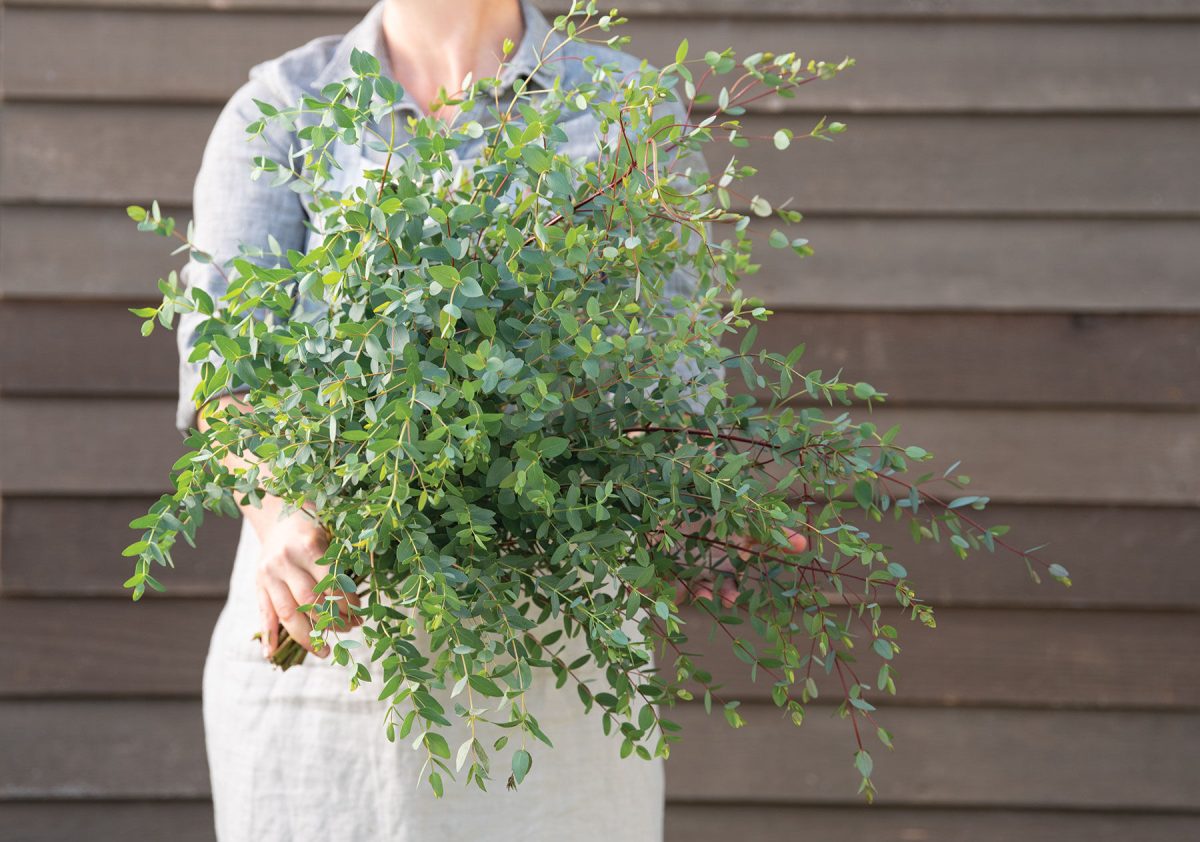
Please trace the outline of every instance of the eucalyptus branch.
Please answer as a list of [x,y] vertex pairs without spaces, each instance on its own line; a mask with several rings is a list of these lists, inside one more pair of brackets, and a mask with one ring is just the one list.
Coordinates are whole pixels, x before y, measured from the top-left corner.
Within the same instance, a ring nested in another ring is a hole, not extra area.
[[[283,253],[276,242],[245,244],[239,255],[205,255],[183,235],[192,262],[224,260],[223,291],[164,278],[160,306],[134,309],[146,332],[185,313],[201,315],[190,352],[199,371],[198,404],[230,391],[247,393],[246,409],[212,412],[172,469],[173,489],[135,522],[133,598],[163,587],[151,571],[169,565],[176,538],[192,541],[206,511],[230,515],[266,493],[313,511],[328,534],[327,571],[305,611],[352,688],[373,685],[387,739],[411,740],[436,795],[457,775],[483,788],[500,768],[489,753],[507,753],[506,785],[519,787],[553,739],[541,726],[530,689],[537,678],[571,686],[627,757],[661,758],[681,736],[671,705],[715,702],[733,728],[746,724],[723,676],[711,674],[675,599],[683,593],[704,612],[753,679],[769,676],[771,701],[800,726],[823,673],[841,686],[840,713],[850,715],[860,792],[873,799],[868,723],[883,746],[892,746],[854,669],[860,647],[882,660],[874,689],[894,694],[898,631],[881,619],[885,598],[931,628],[935,619],[904,569],[857,521],[907,520],[914,540],[948,538],[960,556],[999,545],[1018,554],[1033,574],[1032,554],[998,539],[1006,530],[960,514],[988,503],[980,494],[947,500],[923,489],[930,477],[905,478],[932,454],[851,415],[888,397],[869,384],[799,369],[803,344],[784,355],[753,350],[757,324],[772,312],[736,285],[751,270],[750,215],[791,226],[801,214],[736,186],[754,173],[734,155],[719,173],[709,173],[703,147],[720,137],[736,150],[766,139],[781,154],[793,147],[791,130],[747,134],[739,117],[765,96],[789,97],[852,66],[763,52],[738,60],[730,49],[689,61],[686,41],[663,68],[589,58],[603,34],[624,22],[588,1],[556,20],[531,73],[583,63],[572,85],[519,83],[505,102],[494,78],[471,81],[441,104],[460,107],[453,120],[395,116],[403,91],[367,52],[351,55],[352,76],[294,104],[262,104],[250,137],[272,130],[293,140],[288,162],[258,160],[254,175],[302,195],[318,236],[305,254]],[[383,168],[335,175],[334,144],[368,144],[383,155]],[[567,154],[576,111],[608,139],[594,157]],[[142,230],[181,237],[156,206],[129,209]],[[305,649],[283,633],[272,660],[282,669],[305,669]],[[808,242],[773,228],[766,244],[805,257]],[[251,458],[263,469],[227,471],[220,460],[228,452]],[[805,137],[833,140],[846,126],[821,120]],[[456,717],[471,734],[455,749],[444,736]],[[731,222],[733,237],[712,243],[709,223]],[[468,144],[477,152],[456,169],[451,152]],[[1052,563],[1048,574],[1069,585],[1065,568]],[[746,392],[734,393],[725,375],[742,377]],[[723,344],[745,327],[738,349]]]

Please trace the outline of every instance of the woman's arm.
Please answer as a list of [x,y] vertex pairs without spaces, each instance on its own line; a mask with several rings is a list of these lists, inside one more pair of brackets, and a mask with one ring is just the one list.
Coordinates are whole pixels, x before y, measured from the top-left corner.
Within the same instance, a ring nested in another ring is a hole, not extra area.
[[[233,94],[219,114],[207,142],[193,189],[191,241],[195,249],[208,255],[210,260],[189,259],[180,273],[188,288],[202,289],[219,307],[234,270],[226,264],[240,255],[240,245],[269,253],[272,237],[285,254],[289,249],[304,252],[306,237],[306,213],[301,196],[286,185],[277,185],[268,175],[252,180],[255,158],[264,157],[289,166],[292,149],[300,146],[292,132],[280,123],[269,122],[262,133],[251,138],[245,128],[262,117],[255,100],[282,108],[289,105],[288,97],[270,87],[256,68],[248,81]],[[181,313],[176,333],[179,355],[179,388],[176,426],[184,435],[198,422],[194,393],[201,380],[202,360],[190,360],[198,339],[197,330],[207,317],[200,312]],[[277,258],[246,257],[248,261],[268,266],[277,263]]]
[[[312,623],[307,615],[297,610],[299,605],[313,602],[316,598],[315,584],[327,574],[325,568],[318,563],[329,545],[326,533],[310,511],[287,511],[283,499],[266,493],[259,505],[239,504],[239,508],[259,538],[260,550],[256,578],[257,596],[262,627],[263,656],[269,658],[279,644],[279,629],[281,625],[293,639],[309,651],[324,657],[328,654],[328,647],[317,653],[309,642]],[[246,459],[230,453],[221,461],[230,470],[252,466]],[[249,407],[242,399],[229,395],[216,400],[218,408],[234,404],[243,408]],[[209,425],[203,414],[199,421],[199,430],[204,431]],[[356,619],[346,613],[348,622],[353,624]]]
[[[273,185],[270,178],[251,179],[255,157],[264,156],[287,166],[296,139],[287,128],[271,122],[259,136],[249,137],[245,128],[262,116],[255,99],[283,108],[289,98],[271,88],[262,75],[252,71],[250,80],[236,91],[222,110],[208,140],[193,191],[193,246],[212,257],[212,262],[190,259],[181,273],[188,286],[202,288],[218,305],[227,288],[231,268],[222,268],[239,253],[239,244],[268,251],[272,237],[283,250],[304,251],[306,214],[300,195],[285,185]],[[264,656],[271,656],[278,644],[280,623],[290,636],[311,652],[311,622],[296,606],[316,601],[312,588],[326,573],[318,563],[328,545],[326,535],[316,520],[303,512],[286,513],[282,499],[267,495],[259,506],[248,505],[239,507],[261,541],[256,581],[263,633]],[[180,362],[176,425],[183,434],[195,425],[206,430],[208,421],[198,415],[194,394],[201,379],[202,361],[191,360],[203,314],[191,313],[182,315],[177,333]],[[226,405],[243,400],[229,393],[215,402]],[[226,467],[245,467],[247,463],[230,455]]]

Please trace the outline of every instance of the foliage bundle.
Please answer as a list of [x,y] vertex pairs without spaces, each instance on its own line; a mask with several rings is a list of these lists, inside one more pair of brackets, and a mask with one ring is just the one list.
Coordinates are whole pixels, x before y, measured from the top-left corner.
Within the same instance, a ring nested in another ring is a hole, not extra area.
[[[892,735],[874,719],[867,691],[894,693],[898,632],[882,614],[889,601],[929,627],[934,615],[887,547],[854,521],[906,520],[914,541],[947,539],[958,554],[1001,546],[1021,556],[1036,582],[1038,561],[963,513],[984,508],[987,497],[933,495],[931,482],[962,490],[967,477],[910,473],[931,454],[843,408],[886,398],[871,385],[798,369],[804,345],[785,355],[754,350],[756,327],[771,311],[735,286],[751,272],[752,233],[802,258],[810,246],[785,231],[801,214],[737,187],[756,172],[735,157],[710,175],[702,149],[718,137],[736,150],[759,141],[783,153],[803,136],[749,133],[741,119],[753,102],[784,97],[851,66],[763,52],[738,60],[730,49],[692,60],[684,40],[670,66],[641,68],[630,77],[591,57],[589,81],[569,90],[522,85],[502,100],[495,78],[472,81],[452,105],[488,104],[488,119],[450,122],[413,117],[397,143],[395,104],[402,92],[367,52],[353,55],[354,75],[286,109],[264,103],[251,135],[280,120],[303,142],[291,161],[258,160],[256,173],[313,196],[309,211],[324,239],[306,253],[246,249],[225,266],[230,284],[219,301],[168,276],[160,306],[135,310],[147,332],[187,311],[205,315],[192,356],[205,371],[194,398],[211,426],[191,433],[173,472],[173,489],[135,522],[133,598],[161,587],[152,570],[168,564],[178,536],[192,543],[205,510],[228,514],[268,493],[313,510],[331,537],[313,629],[355,686],[370,684],[387,705],[387,737],[409,739],[428,754],[429,784],[441,794],[444,775],[484,786],[507,739],[450,746],[442,733],[453,717],[511,728],[522,737],[504,764],[510,786],[520,783],[533,764],[525,737],[551,743],[524,697],[536,670],[551,670],[620,741],[623,755],[664,756],[681,735],[670,706],[695,699],[739,728],[745,721],[694,647],[712,629],[798,726],[826,675],[844,694],[836,712],[851,719],[860,793],[875,794],[863,724],[889,749]],[[624,20],[577,3],[553,24],[563,42],[625,43],[611,31]],[[336,141],[375,148],[387,161],[344,192],[330,187]],[[608,141],[591,157],[566,154],[563,122],[592,108]],[[698,614],[682,620],[674,597],[715,576],[737,581],[736,601],[697,597]],[[211,261],[155,207],[129,209],[141,229],[178,237],[192,260]],[[357,591],[365,648],[337,634],[338,604]],[[452,151],[471,140],[483,143],[481,154],[459,167]],[[880,662],[872,685],[854,670],[865,652]],[[828,140],[846,127],[822,119],[806,137]],[[274,656],[286,668],[305,654],[293,640]],[[234,390],[247,404],[213,409],[210,400]],[[454,711],[443,709],[433,692],[453,688]],[[808,551],[794,552],[789,529],[808,537]],[[254,462],[249,470],[224,466],[230,453]],[[730,393],[726,371],[742,377],[746,390]],[[604,678],[600,684],[578,679],[586,664]],[[1048,564],[1049,575],[1069,585],[1065,569]],[[725,225],[731,236],[716,242],[711,224]]]

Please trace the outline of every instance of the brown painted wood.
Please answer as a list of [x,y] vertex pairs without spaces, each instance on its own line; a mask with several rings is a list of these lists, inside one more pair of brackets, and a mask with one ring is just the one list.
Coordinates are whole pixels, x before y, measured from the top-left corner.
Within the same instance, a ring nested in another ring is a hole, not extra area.
[[[1010,842],[1017,837],[1028,842],[1189,842],[1200,834],[1200,820],[1196,816],[1108,811],[1071,812],[998,809],[979,810],[894,808],[881,806],[789,806],[669,802],[666,811],[665,842],[723,842],[735,838],[762,839],[771,838],[788,839],[801,827],[806,835],[835,839],[870,839],[879,842],[911,842],[915,839],[970,839],[974,842]],[[132,837],[156,839],[168,836],[178,842],[209,842],[213,841],[211,806],[206,800],[153,802],[0,802],[0,825],[22,842],[76,842],[83,837],[95,842],[124,842]]]
[[[875,717],[893,734],[896,750],[887,751],[868,728],[863,742],[873,756],[879,805],[989,806],[999,804],[1047,808],[1065,805],[1141,810],[1166,808],[1196,811],[1198,776],[1191,748],[1200,732],[1200,718],[1184,714],[1048,712],[1016,710],[935,710],[909,709]],[[676,746],[668,766],[668,797],[675,799],[818,803],[851,801],[859,779],[851,764],[855,741],[850,721],[821,712],[810,716],[799,730],[770,706],[742,706],[748,724],[744,730],[731,730],[717,710],[709,719],[693,707],[677,716],[687,733],[704,735]]]
[[[20,641],[0,655],[0,696],[29,698],[75,696],[124,697],[199,696],[201,673],[209,639],[223,601],[210,599],[170,600],[148,598],[139,603],[117,599],[95,600],[3,599],[0,603]],[[247,639],[258,629],[246,628]],[[18,622],[26,630],[16,631]]]
[[[764,220],[751,225],[755,240],[754,259],[763,266],[757,274],[742,277],[742,288],[776,305],[808,309],[968,310],[1118,312],[1195,310],[1200,308],[1200,284],[1195,283],[1195,266],[1200,264],[1200,242],[1191,232],[1195,223],[1181,220],[1081,220],[1077,219],[831,218],[810,217],[788,232],[809,239],[816,254],[798,262],[790,250],[775,250],[764,245],[772,227]],[[718,229],[714,236],[721,240],[733,234]]]
[[1180,815],[1091,811],[1084,813],[990,809],[968,810],[939,808],[911,809],[882,806],[816,806],[792,807],[772,805],[745,806],[726,803],[667,803],[665,842],[728,842],[735,839],[777,839],[814,838],[836,840],[870,839],[874,842],[913,842],[917,840],[971,840],[975,842],[1097,842],[1190,842],[1200,835],[1200,817]]
[[[1193,282],[1193,266],[1200,261],[1200,243],[1192,234],[1194,223],[1180,220],[1080,220],[811,218],[791,231],[809,238],[818,252],[804,261],[763,244],[772,226],[762,221],[754,222],[755,258],[764,268],[741,279],[742,288],[779,308],[889,310],[1129,312],[1200,311],[1200,286]],[[121,208],[9,206],[0,208],[0,227],[7,233],[0,245],[0,298],[116,300],[144,305],[156,299],[155,280],[180,264],[167,240],[137,232]],[[188,208],[164,208],[183,224],[190,218]],[[57,247],[63,231],[70,232],[71,250]],[[718,227],[714,236],[718,241],[732,234]]]
[[[117,300],[145,305],[162,300],[155,281],[183,265],[182,256],[170,256],[178,242],[137,230],[122,207],[31,206],[0,206],[0,226],[6,234],[0,244],[0,298],[15,298]],[[163,206],[163,214],[174,217],[186,230],[191,210]],[[74,247],[62,249],[60,241],[66,235]]]
[[[877,412],[881,426],[901,418],[905,438],[962,465],[1000,503],[978,517],[1012,525],[1011,541],[1070,567],[1077,585],[1031,584],[1018,560],[1002,553],[959,561],[941,544],[913,544],[892,522],[872,527],[938,609],[938,630],[900,622],[899,695],[874,700],[899,749],[887,753],[863,727],[876,762],[880,804],[858,804],[850,722],[831,718],[828,695],[797,733],[767,705],[744,705],[751,726],[735,733],[694,705],[676,712],[688,735],[670,765],[668,840],[816,837],[893,840],[1190,840],[1200,835],[1197,682],[1190,667],[1200,608],[1197,415],[1145,410],[1195,406],[1195,324],[1159,314],[1200,312],[1197,144],[1197,0],[628,0],[634,50],[662,63],[685,34],[695,55],[712,46],[801,48],[805,54],[858,56],[859,66],[834,83],[810,87],[791,107],[846,118],[851,130],[835,144],[797,144],[790,153],[748,156],[763,174],[749,187],[804,209],[817,256],[797,263],[764,246],[756,250],[764,270],[743,283],[779,311],[768,345],[810,342],[805,362],[871,381],[902,401],[938,406]],[[0,50],[7,105],[0,134],[0,298],[35,300],[0,314],[0,482],[0,610],[10,622],[0,674],[0,837],[31,840],[212,839],[197,692],[203,654],[227,581],[238,524],[216,518],[165,579],[171,592],[134,606],[120,596],[128,520],[145,510],[180,446],[170,424],[174,353],[166,334],[141,342],[120,308],[155,299],[153,280],[178,262],[166,242],[134,232],[120,205],[160,198],[184,208],[216,107],[255,62],[322,32],[342,31],[368,7],[364,0],[9,0]],[[741,696],[762,698],[724,648],[704,644]],[[811,121],[795,114],[754,118],[753,132]],[[57,299],[112,302],[104,307],[53,313]],[[869,681],[878,661],[869,651],[855,667]],[[731,150],[716,144],[709,158],[722,164]],[[1085,411],[1101,403],[1139,411]],[[1012,408],[960,408],[983,401]]]
[[[1200,450],[1194,413],[1151,413],[1104,411],[965,409],[856,409],[851,413],[855,421],[873,421],[881,432],[901,423],[897,445],[919,444],[936,456],[932,461],[920,463],[913,475],[935,471],[935,477],[961,459],[957,472],[974,478],[969,490],[1000,502],[1114,503],[1193,506],[1200,502]],[[166,399],[128,399],[122,400],[6,398],[0,401],[0,482],[8,495],[87,495],[99,492],[130,495],[161,492],[165,487],[170,466],[183,451],[182,439],[173,427],[174,402]],[[840,413],[826,409],[826,419]],[[955,496],[954,489],[942,488],[943,493]]]
[[[881,806],[1080,808],[1149,811],[1199,809],[1200,794],[1192,749],[1200,727],[1200,715],[1186,714],[914,708],[890,710],[885,720],[898,748],[889,753],[868,734]],[[63,798],[201,798],[208,792],[198,703],[187,701],[20,701],[0,703],[0,736],[8,749],[0,758],[0,799]],[[852,767],[853,736],[849,722],[815,710],[799,731],[771,706],[743,706],[748,728],[732,731],[718,712],[708,718],[698,705],[674,712],[686,735],[668,763],[668,793],[671,800],[839,805],[856,803],[857,774]]]
[[[991,111],[1040,112],[1092,110],[1150,112],[1200,108],[1200,96],[1186,81],[1200,73],[1200,58],[1194,48],[1200,29],[1184,23],[976,22],[943,19],[797,22],[781,35],[779,20],[753,17],[738,21],[636,16],[622,31],[633,39],[627,50],[661,67],[673,61],[678,39],[687,36],[694,56],[732,46],[738,55],[748,55],[770,44],[778,52],[791,49],[836,60],[848,55],[858,58],[858,66],[833,84],[808,86],[799,98],[773,103],[784,109],[835,109],[845,111]],[[128,11],[117,15],[106,9],[15,8],[7,15],[6,26],[22,35],[12,40],[3,57],[7,96],[12,99],[127,100],[223,102],[245,78],[249,67],[317,37],[344,32],[358,21],[359,14],[272,12],[233,15],[199,11]],[[1124,59],[1120,64],[1106,59],[1118,52]]]
[[[1190,406],[1200,402],[1200,379],[1187,374],[1200,368],[1200,321],[1184,317],[1148,317],[1140,321],[1131,317],[1018,315],[910,314],[881,313],[852,315],[836,313],[782,311],[759,323],[755,348],[786,354],[802,341],[807,349],[797,365],[800,371],[822,370],[827,377],[841,371],[844,380],[865,380],[887,393],[893,405],[1135,405]],[[738,348],[740,339],[725,344]]]
[[[741,186],[749,194],[758,189],[777,202],[794,195],[796,207],[807,212],[882,213],[1172,215],[1200,213],[1200,177],[1190,165],[1192,150],[1200,136],[1200,117],[1148,117],[1137,121],[1108,116],[1072,117],[881,116],[855,116],[851,129],[834,143],[797,143],[785,153],[765,148],[744,150],[743,160],[760,172]],[[0,132],[0,198],[7,202],[147,203],[151,197],[168,204],[188,201],[202,149],[216,116],[212,107],[113,105],[57,105],[20,103],[8,105]],[[784,125],[802,134],[811,130],[816,118],[783,115],[748,118],[745,132],[751,136],[768,135]],[[711,150],[713,167],[728,148],[720,141]]]
[[[1070,312],[1200,312],[1200,284],[1195,284],[1195,266],[1200,264],[1200,238],[1194,237],[1194,222],[1183,220],[1129,220],[894,218],[809,218],[791,232],[809,239],[817,252],[806,260],[764,244],[772,226],[761,219],[752,223],[755,261],[763,264],[760,272],[741,278],[742,289],[778,307],[811,310],[870,310]],[[26,299],[80,299],[148,303],[156,299],[155,280],[181,263],[166,240],[137,231],[121,208],[23,205],[0,207],[0,297]],[[191,210],[166,207],[163,211],[185,225]],[[69,233],[72,249],[57,247],[64,231]],[[733,234],[718,225],[713,237],[719,241]]]
[[[1040,708],[1200,710],[1200,677],[1186,667],[1200,633],[1200,613],[941,609],[936,630],[908,620],[900,610],[888,610],[885,621],[898,628],[901,651],[893,662],[899,672],[895,697],[869,688],[865,695],[886,717],[895,708],[918,705],[1016,706]],[[138,604],[123,600],[5,599],[0,604],[9,625],[9,645],[0,650],[0,698],[198,696],[202,666],[221,600],[168,600],[153,598]],[[686,614],[693,640],[688,648],[724,687],[721,698],[769,702],[773,677],[762,671],[752,682],[749,667],[733,656],[728,639],[719,631],[709,640],[710,619],[694,606]],[[872,689],[882,660],[864,647],[852,669]],[[815,672],[821,695],[817,708],[839,703],[844,693],[837,678]],[[246,637],[257,631],[253,616],[246,622]],[[749,630],[738,634],[762,648]],[[865,641],[870,631],[857,627]]]
[[[924,599],[937,607],[990,607],[1200,609],[1200,566],[1190,563],[1200,542],[1200,519],[1191,508],[1016,506],[996,504],[977,515],[986,526],[1005,524],[1012,528],[1006,539],[1020,550],[1048,542],[1038,557],[1062,560],[1072,573],[1074,584],[1068,589],[1048,580],[1034,585],[1020,560],[999,550],[995,556],[959,560],[945,543],[913,543],[904,525],[889,520],[869,527],[876,539],[892,547],[888,558],[903,563]],[[127,597],[122,586],[130,561],[119,554],[132,538],[127,523],[147,510],[153,498],[36,498],[6,497],[0,505],[0,592],[8,596],[69,597]],[[169,590],[154,599],[224,596],[239,533],[239,521],[211,516],[200,531],[198,550],[177,546],[176,568],[160,577]]]
[[[990,19],[1136,19],[1151,18],[1186,19],[1200,18],[1200,9],[1195,0],[908,0],[901,4],[886,0],[858,0],[852,5],[836,0],[649,0],[629,0],[620,7],[623,13],[672,14],[766,15],[801,18],[817,17],[888,18],[956,17]],[[8,6],[23,7],[203,8],[240,11],[264,9],[293,11],[317,9],[363,12],[371,4],[366,0],[199,0],[9,0]],[[538,0],[537,6],[550,13],[561,13],[567,6],[563,3]]]
[[63,799],[196,799],[209,797],[209,783],[199,702],[188,700],[60,702],[58,701],[0,702],[0,742],[6,749],[0,756],[0,801]]
[[[5,498],[0,504],[0,593],[9,596],[129,597],[122,584],[132,570],[130,559],[121,556],[121,551],[139,536],[127,524],[147,511],[154,498]],[[165,597],[217,597],[226,593],[241,521],[210,515],[198,534],[198,546],[194,550],[181,541],[173,551],[177,567],[156,574],[168,588]]]
[[212,807],[206,800],[189,801],[143,802],[48,802],[0,803],[0,824],[11,838],[29,842],[77,842],[84,839],[94,842],[127,842],[131,839],[159,840],[168,838],[175,842],[214,842]]
[[[1200,368],[1200,318],[1193,316],[1157,316],[844,313],[781,311],[759,324],[755,347],[786,355],[800,341],[808,347],[799,365],[801,371],[821,370],[829,377],[841,369],[843,380],[866,380],[889,394],[892,405],[1073,405],[1180,408],[1200,405],[1200,379],[1187,374]],[[93,395],[173,396],[178,388],[175,334],[158,328],[148,339],[139,335],[140,322],[122,305],[0,301],[0,357],[9,362],[0,372],[0,394],[60,396]],[[58,341],[44,342],[46,326],[54,325]],[[741,336],[725,341],[731,349],[740,346]]]
[[[898,631],[901,651],[892,661],[898,672],[896,696],[873,689],[882,660],[866,649],[871,637],[868,626],[853,623],[861,639],[854,671],[867,688],[865,698],[880,709],[879,718],[888,718],[893,705],[993,706],[1103,708],[1110,707],[1200,709],[1200,680],[1180,675],[1180,666],[1193,660],[1194,642],[1200,638],[1200,614],[1193,612],[1167,613],[1081,612],[1011,610],[936,609],[937,629],[926,628],[897,610],[884,612]],[[722,698],[766,700],[775,678],[760,670],[756,681],[751,682],[750,668],[733,655],[730,639],[718,630],[714,642],[706,642],[713,622],[693,611],[691,633],[708,669],[725,685]],[[838,704],[845,697],[837,678],[814,672],[824,703]],[[761,649],[761,641],[748,629],[740,635]],[[879,594],[882,604],[892,604],[886,594]]]
[[[178,391],[178,367],[177,334],[157,325],[149,338],[140,335],[141,320],[133,315],[125,304],[98,305],[90,303],[66,304],[59,302],[25,303],[0,300],[0,356],[8,362],[0,373],[0,394],[48,394],[171,396]],[[43,341],[47,325],[54,325],[57,341]],[[162,298],[147,299],[136,306],[156,305]]]

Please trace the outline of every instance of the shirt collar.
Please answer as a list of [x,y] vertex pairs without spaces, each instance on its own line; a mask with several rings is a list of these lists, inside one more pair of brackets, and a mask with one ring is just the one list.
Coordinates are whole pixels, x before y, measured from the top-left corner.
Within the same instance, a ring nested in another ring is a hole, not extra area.
[[[524,21],[524,34],[500,72],[499,79],[503,88],[508,90],[519,76],[531,77],[543,87],[551,87],[562,74],[563,63],[561,55],[556,55],[544,63],[540,63],[540,56],[554,49],[562,40],[562,36],[554,31],[549,21],[531,0],[518,0]],[[386,71],[388,60],[384,46],[382,28],[382,18],[386,0],[378,0],[368,12],[339,42],[330,60],[314,80],[314,87],[318,91],[329,83],[339,81],[353,75],[350,61],[353,50],[359,49],[370,53],[378,58]],[[404,98],[397,103],[398,108],[411,101],[406,92]]]

